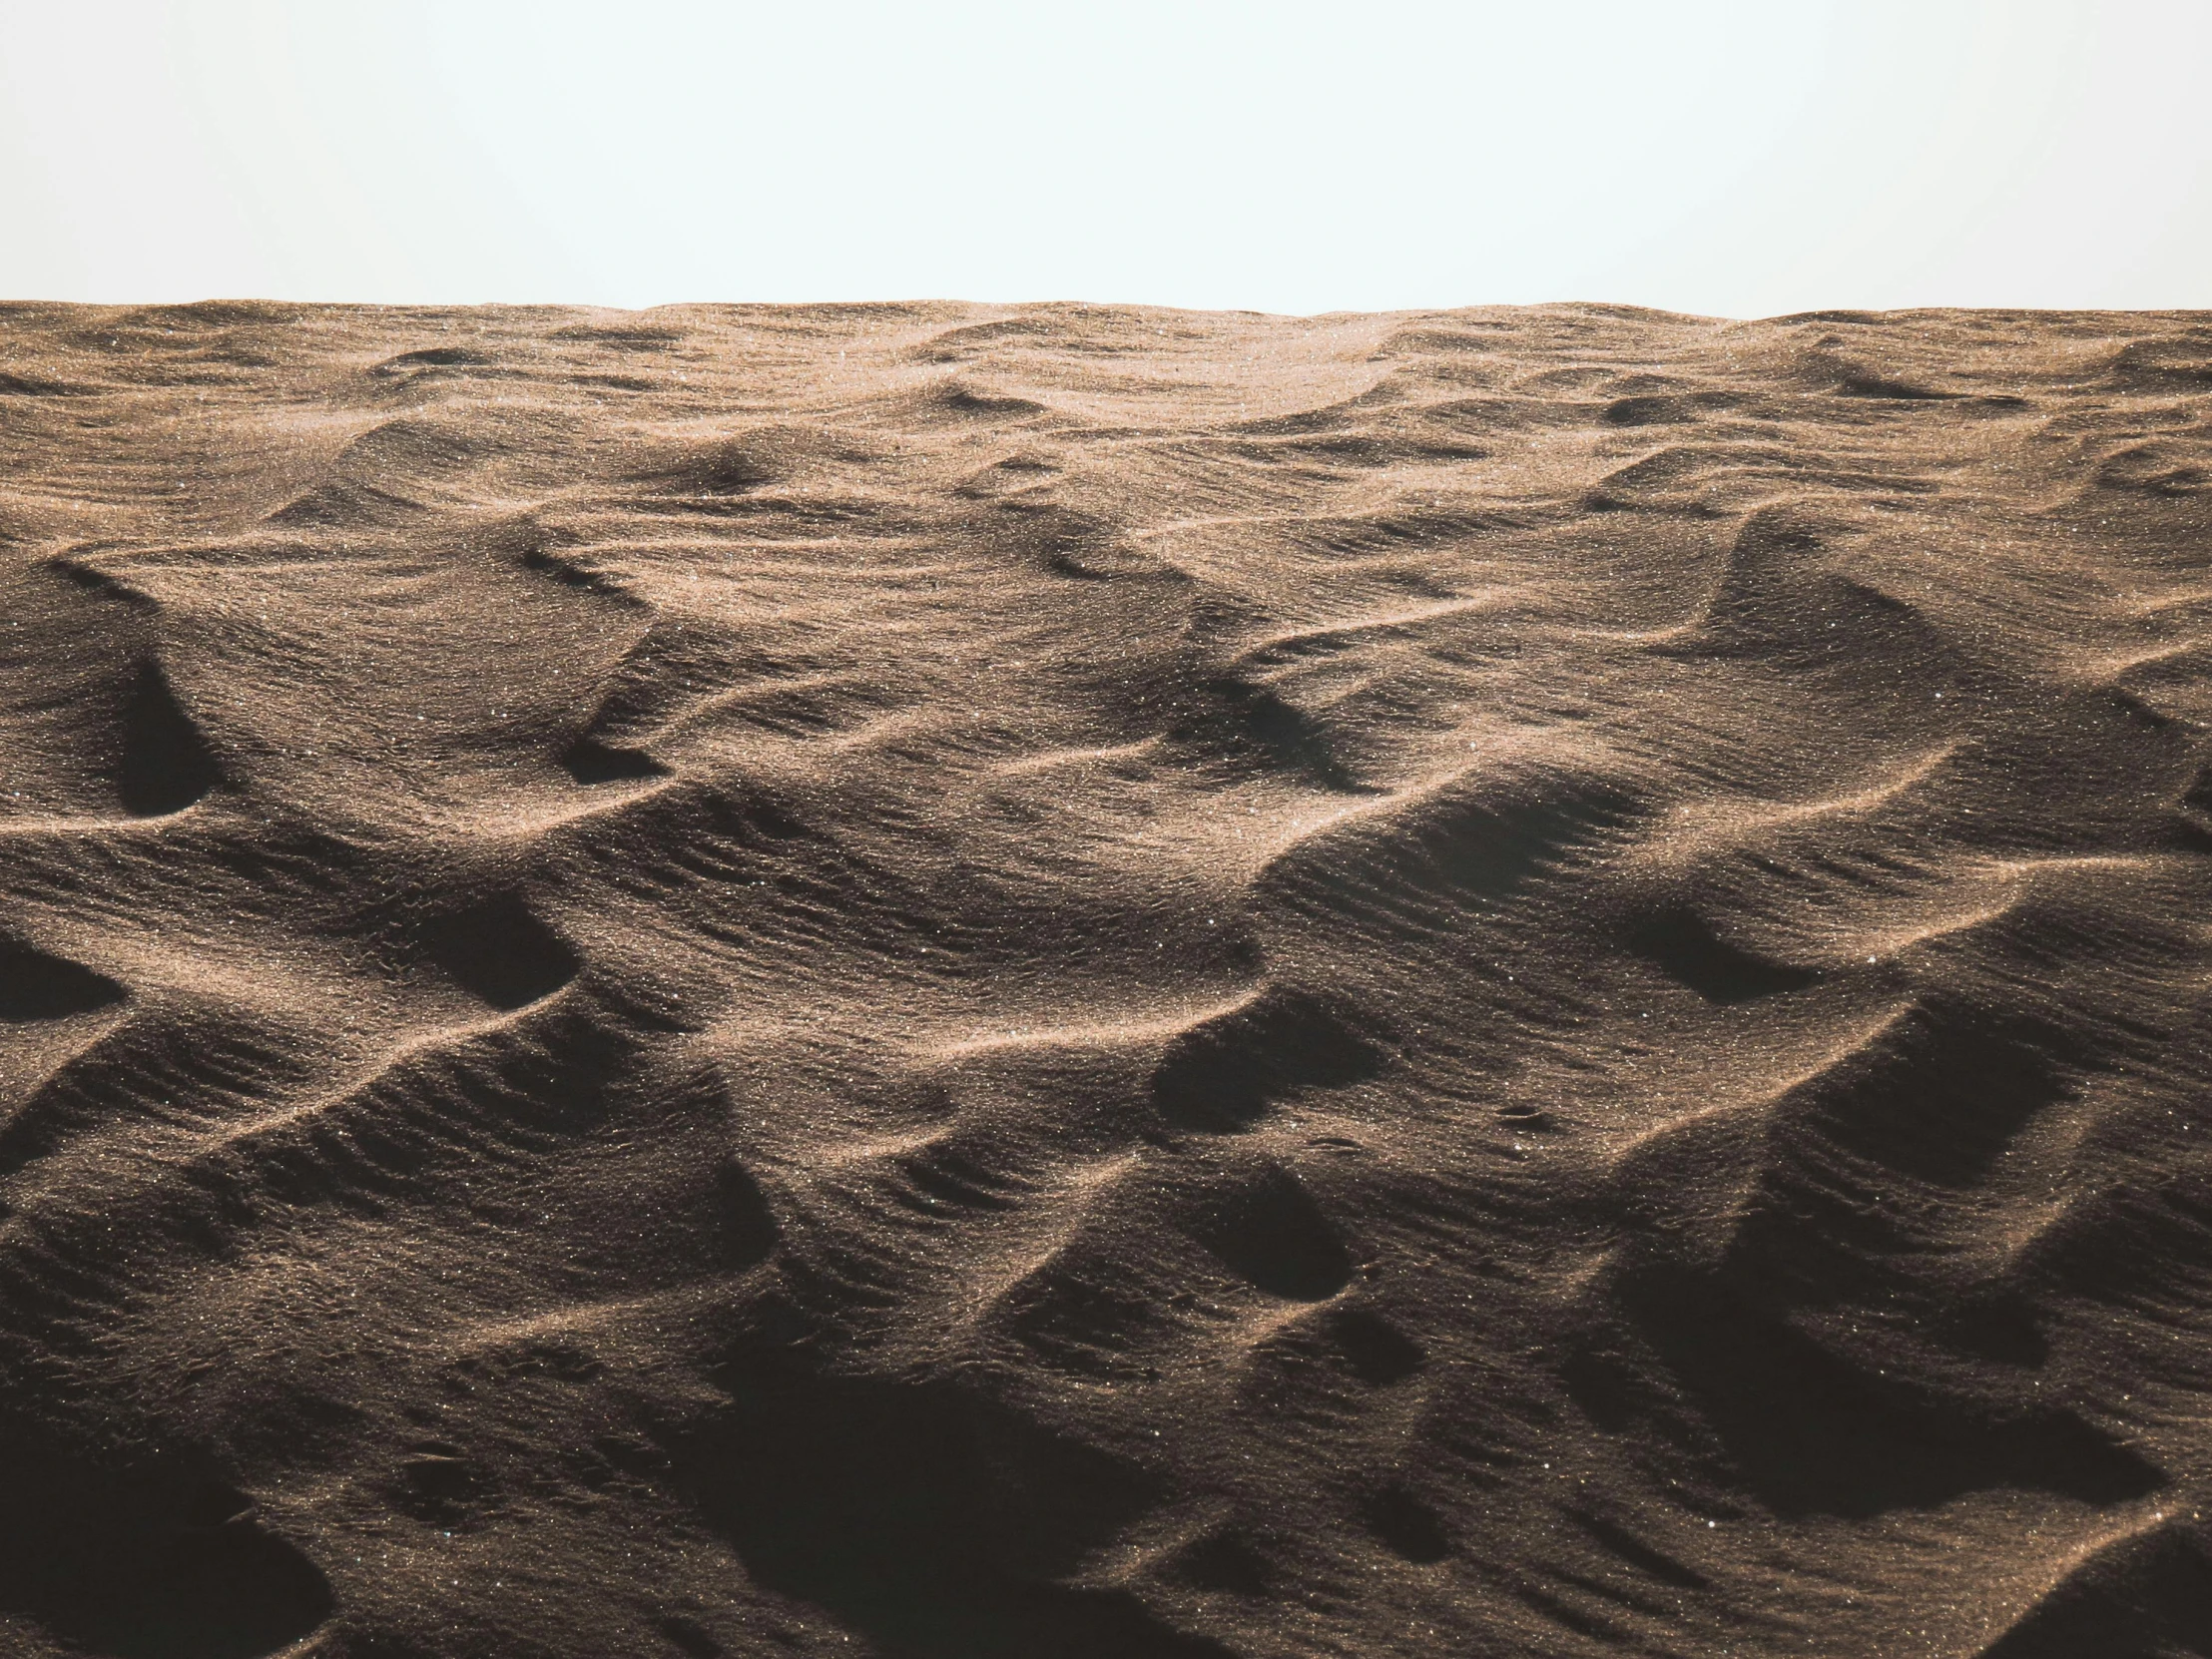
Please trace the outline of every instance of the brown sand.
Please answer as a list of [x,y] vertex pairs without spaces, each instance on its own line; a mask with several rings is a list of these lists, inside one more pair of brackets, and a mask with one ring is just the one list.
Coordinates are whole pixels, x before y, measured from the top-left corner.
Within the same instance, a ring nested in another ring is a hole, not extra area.
[[0,312],[0,1653],[178,1659],[829,1654],[948,1659],[1287,1659],[1310,1655],[2178,1655],[2212,1647],[2212,324],[2195,315],[1828,314],[1741,325],[1599,306],[1293,320],[1074,306],[413,311],[231,305]]

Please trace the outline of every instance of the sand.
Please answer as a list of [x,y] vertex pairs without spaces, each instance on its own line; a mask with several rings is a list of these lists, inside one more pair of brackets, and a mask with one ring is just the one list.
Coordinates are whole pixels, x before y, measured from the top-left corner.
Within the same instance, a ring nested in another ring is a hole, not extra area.
[[2172,1656],[2212,1647],[2212,322],[2193,314],[1832,313],[1741,324],[1601,305],[1297,319],[1064,305],[409,310],[230,303],[0,309],[0,1653],[154,1659],[879,1655],[900,1659],[1301,1659],[1309,1655]]

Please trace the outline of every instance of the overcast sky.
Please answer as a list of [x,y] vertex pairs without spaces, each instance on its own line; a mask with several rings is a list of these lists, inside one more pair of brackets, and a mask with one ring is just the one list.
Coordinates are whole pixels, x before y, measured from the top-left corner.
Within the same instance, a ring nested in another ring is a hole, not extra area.
[[1738,317],[1840,305],[2212,306],[2212,0],[1563,0],[1332,3],[748,3],[189,0],[0,0],[0,296],[116,300],[252,295],[338,300],[657,302],[953,296],[984,300],[1071,298],[1296,312],[1596,298]]

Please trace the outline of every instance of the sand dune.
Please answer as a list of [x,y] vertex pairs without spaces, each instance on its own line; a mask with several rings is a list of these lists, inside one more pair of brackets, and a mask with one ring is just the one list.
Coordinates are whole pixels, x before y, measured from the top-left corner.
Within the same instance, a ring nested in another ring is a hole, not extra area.
[[154,1658],[877,1654],[899,1659],[1299,1659],[1312,1655],[2212,1655],[2212,351],[2201,315],[1928,313],[1721,322],[1598,305],[1293,320],[1050,304],[413,311],[242,304],[0,312],[0,1652]]

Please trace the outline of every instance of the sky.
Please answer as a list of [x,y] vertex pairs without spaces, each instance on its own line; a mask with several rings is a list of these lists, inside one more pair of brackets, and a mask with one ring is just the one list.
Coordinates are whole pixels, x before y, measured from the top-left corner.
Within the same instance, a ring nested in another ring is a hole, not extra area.
[[1554,0],[1300,4],[784,0],[783,4],[449,0],[0,0],[0,297],[116,301],[241,297],[391,302],[661,302],[952,297],[994,302],[1067,299],[1303,313],[1584,299],[1745,318],[1833,306],[2212,307],[2212,0]]

